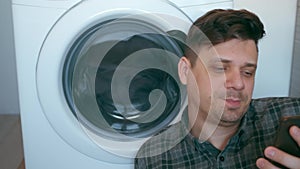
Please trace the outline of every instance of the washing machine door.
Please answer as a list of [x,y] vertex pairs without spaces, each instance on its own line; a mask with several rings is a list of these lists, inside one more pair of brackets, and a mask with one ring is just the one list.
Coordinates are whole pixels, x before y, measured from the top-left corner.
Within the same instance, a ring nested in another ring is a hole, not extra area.
[[177,64],[179,59],[183,54],[184,40],[185,34],[192,23],[181,11],[174,6],[164,1],[142,1],[131,0],[126,2],[118,0],[103,2],[95,0],[87,0],[80,3],[66,12],[53,26],[45,40],[41,49],[37,66],[37,82],[39,98],[45,115],[56,132],[69,144],[80,152],[99,160],[117,163],[124,163],[116,155],[132,158],[139,147],[145,140],[165,127],[179,120],[181,116],[180,113],[184,105],[186,97],[185,89],[179,81],[177,73]]

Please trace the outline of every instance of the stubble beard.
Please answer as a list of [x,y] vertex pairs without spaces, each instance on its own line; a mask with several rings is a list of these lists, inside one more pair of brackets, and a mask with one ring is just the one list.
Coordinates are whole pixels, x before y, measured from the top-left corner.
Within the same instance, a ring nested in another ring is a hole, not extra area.
[[[216,93],[211,97],[212,101],[211,102],[211,106],[209,112],[213,114],[213,122],[217,122],[219,123],[215,125],[226,127],[234,126],[238,124],[239,124],[245,113],[247,108],[243,108],[244,104],[243,103],[247,102],[248,98],[249,97],[244,95],[240,92],[233,91],[229,91],[225,93],[227,94],[220,94]],[[241,106],[232,108],[226,106],[226,98],[237,98],[241,101]]]

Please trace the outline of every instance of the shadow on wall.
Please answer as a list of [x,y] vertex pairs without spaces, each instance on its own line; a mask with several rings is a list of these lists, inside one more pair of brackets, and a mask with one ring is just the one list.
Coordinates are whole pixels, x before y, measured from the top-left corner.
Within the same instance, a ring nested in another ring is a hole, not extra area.
[[12,13],[11,0],[1,0],[0,3],[0,42],[0,77],[1,81],[0,86],[0,114],[19,114],[18,94],[17,85],[16,65],[14,47],[13,32]]

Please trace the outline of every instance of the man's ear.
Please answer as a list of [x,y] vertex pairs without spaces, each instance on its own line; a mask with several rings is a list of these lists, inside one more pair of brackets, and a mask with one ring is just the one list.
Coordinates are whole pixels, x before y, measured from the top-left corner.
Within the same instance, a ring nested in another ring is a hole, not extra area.
[[189,60],[184,56],[182,57],[181,57],[178,63],[178,72],[179,78],[182,84],[186,85],[187,83],[188,75],[191,68],[191,64]]

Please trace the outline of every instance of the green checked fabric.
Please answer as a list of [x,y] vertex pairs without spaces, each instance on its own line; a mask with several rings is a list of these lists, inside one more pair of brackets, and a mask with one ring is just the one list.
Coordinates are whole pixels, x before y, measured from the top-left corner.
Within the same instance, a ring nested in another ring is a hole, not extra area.
[[207,169],[205,168],[214,169],[220,168],[225,169],[248,168],[256,168],[256,161],[258,158],[263,156],[263,151],[267,146],[272,145],[276,136],[276,132],[279,126],[279,121],[282,116],[300,115],[300,98],[265,98],[261,99],[254,99],[250,104],[249,108],[242,121],[240,128],[237,133],[233,136],[224,150],[220,151],[208,142],[200,143],[197,138],[193,137],[186,129],[184,120],[169,127],[147,141],[140,149],[135,159],[135,168],[140,169]]

